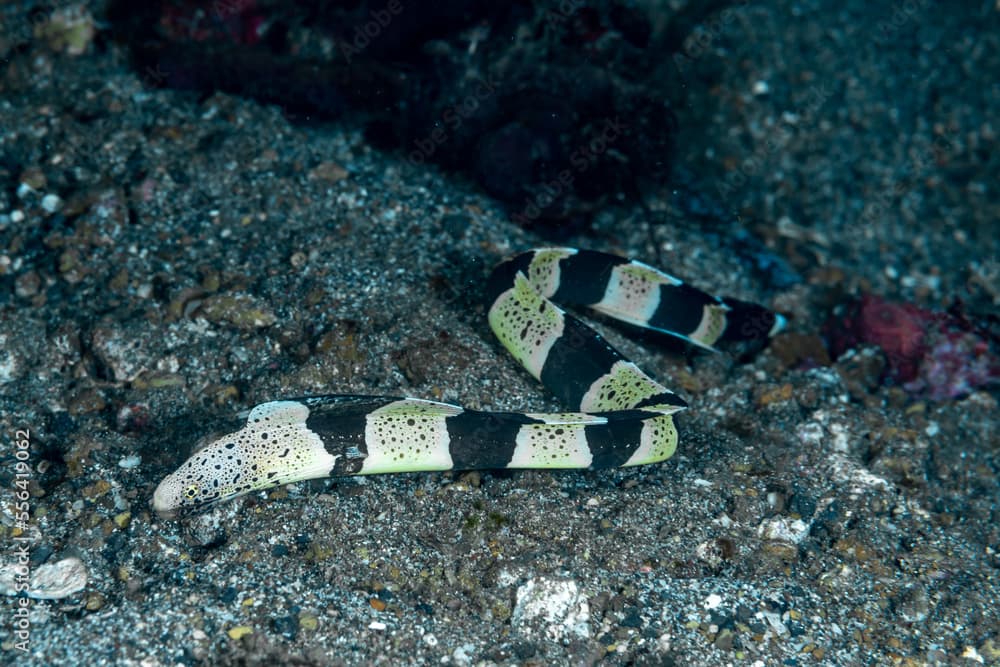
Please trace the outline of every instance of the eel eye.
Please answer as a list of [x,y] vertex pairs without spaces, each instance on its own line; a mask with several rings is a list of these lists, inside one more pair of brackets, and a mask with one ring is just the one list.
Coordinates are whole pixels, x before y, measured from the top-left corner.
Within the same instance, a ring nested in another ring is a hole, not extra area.
[[199,486],[192,484],[185,488],[184,493],[184,498],[188,500],[193,500],[198,496],[199,492]]

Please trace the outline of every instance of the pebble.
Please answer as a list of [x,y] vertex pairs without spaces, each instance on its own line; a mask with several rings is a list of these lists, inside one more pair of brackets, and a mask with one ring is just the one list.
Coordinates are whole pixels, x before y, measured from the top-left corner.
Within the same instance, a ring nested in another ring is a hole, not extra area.
[[514,626],[527,636],[542,634],[555,641],[590,638],[588,625],[590,614],[588,602],[575,581],[571,580],[536,577],[519,587],[516,593],[516,603],[511,619]]
[[142,352],[143,345],[120,323],[108,321],[103,321],[95,327],[91,336],[90,349],[98,360],[111,371],[114,380],[119,382],[130,381],[144,368],[149,361]]
[[97,611],[101,609],[106,602],[105,596],[98,592],[93,592],[88,594],[85,601],[85,608],[89,611]]
[[824,366],[830,365],[831,361],[822,338],[814,334],[804,334],[793,332],[788,332],[776,337],[769,347],[770,353],[774,355],[785,369],[793,368],[801,364]]
[[765,539],[797,544],[803,541],[809,534],[809,525],[800,519],[792,519],[782,516],[777,516],[764,520],[758,527],[758,535]]
[[271,619],[271,629],[288,639],[294,640],[298,633],[299,627],[299,620],[297,616],[291,615],[286,615]]
[[642,627],[643,623],[642,618],[637,607],[631,606],[625,610],[625,613],[619,623],[620,627],[637,628]]
[[777,387],[761,387],[755,394],[755,402],[758,407],[764,407],[774,403],[785,402],[791,400],[793,396],[793,388],[791,384],[786,383]]
[[15,280],[15,294],[22,298],[30,298],[36,295],[40,292],[42,281],[41,277],[37,271],[29,271],[17,276]]
[[886,369],[886,357],[879,348],[872,346],[866,346],[845,354],[836,362],[835,367],[848,390],[855,399],[862,401],[882,384],[882,378]]
[[307,612],[302,612],[298,618],[299,627],[304,630],[309,631],[313,631],[317,629],[319,624],[318,618],[314,614]]
[[713,643],[716,648],[726,651],[731,651],[734,647],[734,633],[729,629],[722,629],[716,636]]
[[62,207],[63,203],[60,197],[54,194],[46,194],[42,199],[41,206],[47,213],[54,213]]
[[119,460],[118,466],[124,469],[133,469],[141,465],[142,461],[141,456],[135,455],[130,455]]
[[980,664],[985,664],[985,660],[983,658],[978,652],[975,647],[970,646],[966,646],[963,650],[961,657],[966,660]]
[[90,499],[95,499],[104,495],[111,490],[112,486],[110,482],[106,480],[99,480],[94,483],[83,488],[81,492],[84,497]]
[[308,173],[311,179],[323,181],[330,183],[335,183],[348,177],[349,173],[344,167],[334,162],[321,162]]
[[985,655],[989,659],[995,661],[1000,661],[1000,645],[998,645],[994,639],[989,638],[978,648],[979,652]]
[[[84,589],[88,582],[89,578],[86,566],[79,558],[69,557],[56,562],[43,564],[32,571],[29,584],[28,596],[35,599],[56,600],[66,598]],[[7,567],[0,574],[0,590],[9,595],[15,594],[14,590],[6,585]]]
[[126,433],[136,433],[141,432],[149,426],[151,420],[149,406],[142,403],[134,403],[124,405],[119,409],[116,415],[116,428],[119,432]]
[[253,629],[249,626],[241,625],[228,629],[227,634],[231,639],[235,641],[253,633]]
[[67,405],[67,410],[70,414],[75,416],[103,411],[107,404],[105,398],[100,390],[92,388],[84,388],[73,394],[69,399]]
[[931,603],[926,588],[920,584],[912,584],[893,599],[894,607],[905,622],[913,624],[923,622],[929,614]]
[[55,550],[51,545],[45,544],[41,544],[33,550],[29,559],[29,565],[33,568],[39,566],[48,560],[54,552]]
[[82,55],[87,49],[96,34],[96,21],[82,3],[78,3],[43,14],[47,20],[35,23],[34,34],[45,42],[51,50],[73,56]]
[[185,526],[185,537],[187,542],[194,546],[203,547],[224,544],[228,538],[228,532],[224,522],[227,515],[234,511],[231,507],[238,507],[238,504],[231,504],[216,511],[198,515],[191,519]]
[[457,647],[452,653],[452,659],[455,664],[462,666],[471,665],[473,661],[473,657],[476,650],[476,646],[470,643],[466,643]]
[[786,542],[776,541],[770,541],[763,544],[761,548],[762,555],[772,558],[780,562],[790,563],[798,560],[798,552],[795,546]]
[[201,304],[197,314],[209,321],[217,324],[224,323],[245,331],[271,326],[277,319],[273,312],[264,304],[250,295],[242,294],[234,295],[216,295],[206,298]]

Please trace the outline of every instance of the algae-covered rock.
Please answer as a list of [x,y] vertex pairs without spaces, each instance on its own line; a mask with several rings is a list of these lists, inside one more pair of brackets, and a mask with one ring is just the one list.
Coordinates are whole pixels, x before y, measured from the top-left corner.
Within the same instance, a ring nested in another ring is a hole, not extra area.
[[242,330],[252,330],[270,326],[276,322],[276,317],[269,307],[250,295],[244,294],[222,294],[211,296],[205,299],[196,313],[215,324],[227,324]]

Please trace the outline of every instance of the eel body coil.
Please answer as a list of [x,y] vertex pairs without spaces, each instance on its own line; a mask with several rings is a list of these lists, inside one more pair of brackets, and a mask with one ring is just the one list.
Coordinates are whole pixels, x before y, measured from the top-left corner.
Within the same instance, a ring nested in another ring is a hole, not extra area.
[[449,404],[413,398],[348,395],[324,395],[266,402],[251,409],[245,427],[200,449],[158,485],[153,498],[154,510],[167,517],[275,486],[318,477],[423,471],[517,468],[605,468],[662,462],[674,453],[678,438],[672,415],[686,407],[686,402],[627,360],[591,328],[555,304],[564,303],[585,306],[619,321],[679,337],[698,347],[712,349],[720,340],[764,340],[784,327],[784,318],[759,305],[710,295],[648,265],[601,252],[563,248],[540,248],[520,254],[496,266],[487,284],[488,319],[493,332],[513,357],[572,411],[561,413],[511,413],[476,411]]

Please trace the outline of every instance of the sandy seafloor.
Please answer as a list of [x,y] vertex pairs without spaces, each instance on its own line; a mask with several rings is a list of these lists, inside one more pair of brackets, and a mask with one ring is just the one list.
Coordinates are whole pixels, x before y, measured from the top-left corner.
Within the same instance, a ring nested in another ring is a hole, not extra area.
[[[0,64],[0,153],[6,161],[0,196],[0,402],[3,562],[14,559],[14,433],[30,428],[32,467],[32,568],[75,555],[85,564],[88,585],[65,599],[32,603],[28,653],[14,647],[14,597],[0,600],[0,662],[19,665],[332,664],[951,665],[1000,664],[1000,448],[995,391],[934,403],[880,385],[850,386],[851,364],[801,371],[768,350],[744,365],[725,354],[685,354],[600,326],[630,358],[688,398],[678,455],[663,464],[613,472],[430,473],[313,482],[239,499],[195,521],[163,522],[150,513],[151,490],[204,438],[233,428],[232,414],[267,399],[309,393],[407,394],[485,408],[534,411],[559,407],[500,349],[485,324],[478,291],[490,266],[505,254],[544,243],[507,220],[501,207],[464,178],[372,150],[356,126],[293,124],[278,109],[222,94],[206,99],[146,87],[116,51],[70,57],[39,45]],[[743,170],[726,203],[765,222],[777,255],[790,234],[813,253],[797,286],[771,290],[719,239],[686,224],[648,226],[638,207],[612,205],[597,216],[592,233],[566,242],[648,260],[713,291],[763,301],[791,315],[791,331],[814,335],[829,312],[829,293],[874,293],[941,309],[966,292],[974,274],[997,283],[999,10],[991,3],[903,3],[775,2],[743,5],[692,63],[716,83],[690,89],[677,160],[709,183]],[[24,29],[23,8],[7,6],[0,38]],[[906,9],[887,36],[873,21]],[[69,224],[59,222],[69,207],[89,207]]]

